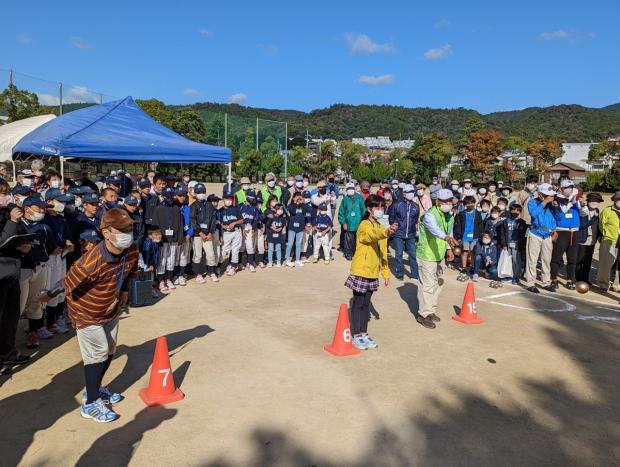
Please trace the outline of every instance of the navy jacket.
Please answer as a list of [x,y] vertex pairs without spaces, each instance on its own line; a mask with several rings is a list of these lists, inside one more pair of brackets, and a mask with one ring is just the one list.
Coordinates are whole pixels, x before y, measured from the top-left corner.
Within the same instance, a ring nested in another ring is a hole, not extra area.
[[[453,233],[454,233],[454,239],[467,241],[467,239],[463,239],[463,235],[465,230],[466,217],[465,212],[467,212],[463,210],[456,215]],[[474,208],[475,215],[474,220],[474,238],[481,239],[484,229],[482,217],[481,213]]]
[[248,224],[252,226],[252,229],[256,229],[261,220],[262,216],[259,209],[254,205],[249,205],[244,203],[239,206],[239,208],[241,215],[244,220],[244,225]]
[[394,236],[403,239],[408,239],[416,236],[418,219],[419,219],[419,205],[414,201],[408,202],[405,200],[399,200],[392,205],[389,215],[389,224],[398,223],[398,229]]
[[311,213],[309,214],[309,209],[307,205],[303,203],[298,205],[293,203],[288,206],[289,217],[288,224],[288,231],[298,232],[303,231],[308,221],[309,216],[311,217]]
[[215,233],[217,229],[216,220],[217,220],[216,211],[211,202],[205,201],[197,201],[189,206],[189,211],[190,223],[194,236],[199,236],[200,232],[206,235],[210,233]]

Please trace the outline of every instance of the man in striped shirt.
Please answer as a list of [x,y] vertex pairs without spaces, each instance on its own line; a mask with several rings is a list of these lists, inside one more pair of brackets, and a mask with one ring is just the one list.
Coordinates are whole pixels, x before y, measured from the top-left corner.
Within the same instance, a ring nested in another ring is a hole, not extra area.
[[101,219],[100,230],[104,240],[74,263],[67,275],[64,282],[66,297],[70,318],[77,331],[77,336],[84,365],[86,385],[81,411],[81,415],[86,418],[91,418],[98,422],[111,422],[118,418],[117,414],[107,406],[121,401],[122,396],[101,385],[104,376],[111,362],[116,346],[120,309],[127,302],[129,281],[137,276],[139,248],[133,243],[133,221],[125,210],[114,208],[107,211]]

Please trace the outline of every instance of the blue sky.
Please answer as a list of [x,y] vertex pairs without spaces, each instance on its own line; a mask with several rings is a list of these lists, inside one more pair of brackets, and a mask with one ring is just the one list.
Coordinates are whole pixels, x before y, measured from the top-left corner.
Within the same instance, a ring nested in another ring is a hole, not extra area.
[[[0,68],[76,85],[65,92],[69,99],[101,92],[111,96],[155,97],[169,103],[183,104],[200,101],[237,102],[250,106],[309,110],[337,103],[472,108],[485,112],[567,103],[598,107],[620,102],[620,0],[456,1],[243,1],[113,1],[5,1],[0,37]],[[17,76],[16,80],[44,94],[53,94],[55,86]],[[3,71],[0,86],[7,81]]]

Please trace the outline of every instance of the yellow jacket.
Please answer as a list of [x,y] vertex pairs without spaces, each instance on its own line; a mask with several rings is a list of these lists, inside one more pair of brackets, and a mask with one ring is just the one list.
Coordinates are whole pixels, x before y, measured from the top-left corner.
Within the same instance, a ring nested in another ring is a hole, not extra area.
[[387,248],[388,229],[380,224],[371,221],[367,219],[361,222],[357,230],[356,251],[352,260],[351,271],[351,275],[372,279],[377,279],[380,271],[384,279],[390,279],[390,273],[388,265]]
[[608,240],[615,245],[619,237],[620,222],[619,211],[613,206],[605,207],[601,212],[599,222],[599,227],[604,240]]

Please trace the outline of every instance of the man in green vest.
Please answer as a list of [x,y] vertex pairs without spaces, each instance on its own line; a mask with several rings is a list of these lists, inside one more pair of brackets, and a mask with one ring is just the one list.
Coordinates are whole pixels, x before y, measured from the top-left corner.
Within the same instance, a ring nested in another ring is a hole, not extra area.
[[260,212],[265,212],[268,206],[269,197],[274,196],[280,203],[282,196],[282,191],[280,186],[276,184],[276,176],[272,173],[267,173],[265,176],[265,184],[261,188],[258,194],[258,201],[260,208]]
[[419,271],[419,283],[417,291],[419,309],[416,319],[422,326],[433,330],[436,326],[435,322],[441,321],[437,315],[438,303],[443,281],[441,277],[443,273],[441,264],[445,257],[451,262],[455,258],[451,249],[459,244],[453,237],[454,218],[452,214],[453,204],[453,194],[451,190],[441,189],[437,194],[437,200],[436,205],[430,208],[423,217],[419,230],[419,238],[416,250],[416,254]]
[[241,205],[245,202],[246,198],[246,193],[251,187],[251,180],[247,177],[242,177],[240,181],[240,189],[235,193],[235,197],[236,205]]

